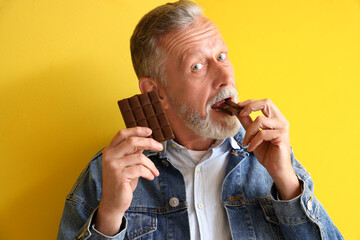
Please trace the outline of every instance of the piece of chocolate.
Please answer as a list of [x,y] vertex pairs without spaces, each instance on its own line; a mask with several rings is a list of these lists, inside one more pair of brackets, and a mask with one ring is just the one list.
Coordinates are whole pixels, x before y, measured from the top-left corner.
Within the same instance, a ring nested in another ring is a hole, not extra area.
[[137,126],[148,127],[152,129],[152,133],[151,137],[160,142],[161,142],[176,138],[175,137],[172,130],[165,113],[161,105],[158,95],[156,91],[153,91],[142,94],[139,94],[129,98],[117,101],[126,126],[128,128]]
[[221,110],[226,113],[232,116],[237,115],[243,108],[240,107],[235,103],[230,100],[226,100],[225,102],[220,105],[220,110]]

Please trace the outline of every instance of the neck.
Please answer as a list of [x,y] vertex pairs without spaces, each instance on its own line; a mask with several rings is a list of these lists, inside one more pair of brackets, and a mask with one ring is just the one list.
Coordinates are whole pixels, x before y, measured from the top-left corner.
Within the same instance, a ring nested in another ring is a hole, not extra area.
[[174,140],[181,145],[185,147],[190,150],[200,151],[204,150],[208,150],[211,146],[216,140],[210,138],[206,138],[199,136],[194,133],[189,129],[186,130],[190,130],[192,134],[188,135],[184,134],[185,131],[183,130],[179,132],[178,131],[174,131],[175,135],[176,136]]

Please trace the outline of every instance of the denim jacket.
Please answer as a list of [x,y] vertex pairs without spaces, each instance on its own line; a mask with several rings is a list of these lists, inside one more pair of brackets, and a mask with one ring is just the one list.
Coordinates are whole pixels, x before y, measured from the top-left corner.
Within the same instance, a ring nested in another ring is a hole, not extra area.
[[[241,144],[245,133],[243,128],[234,137],[241,149],[233,149],[230,155],[222,188],[221,200],[228,217],[231,233],[233,239],[325,239],[343,239],[342,235],[335,226],[323,207],[313,194],[313,183],[310,176],[299,162],[292,155],[291,160],[302,187],[301,195],[289,201],[283,201],[277,200],[277,191],[272,179],[265,168],[258,161],[252,153],[247,152],[246,147]],[[165,152],[157,152],[147,151],[143,153],[153,161],[161,174],[152,181],[140,178],[130,206],[124,216],[121,232],[112,238],[103,235],[96,231],[92,224],[92,219],[101,199],[102,189],[102,156],[101,152],[97,154],[81,174],[67,197],[57,239],[127,239],[190,239],[185,186],[182,174],[172,166],[167,157]]]

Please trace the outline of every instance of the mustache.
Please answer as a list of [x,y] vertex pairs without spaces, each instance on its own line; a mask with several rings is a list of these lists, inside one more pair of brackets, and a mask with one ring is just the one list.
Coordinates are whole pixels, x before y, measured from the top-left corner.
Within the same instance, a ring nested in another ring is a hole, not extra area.
[[211,106],[220,101],[227,98],[232,98],[232,101],[237,102],[238,102],[238,95],[237,90],[233,87],[229,87],[227,88],[221,89],[219,93],[210,100],[207,105],[207,109],[211,108]]

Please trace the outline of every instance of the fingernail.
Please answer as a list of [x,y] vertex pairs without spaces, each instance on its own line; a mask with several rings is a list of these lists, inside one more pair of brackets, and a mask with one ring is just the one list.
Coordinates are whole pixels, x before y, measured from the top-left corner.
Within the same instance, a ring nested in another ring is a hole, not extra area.
[[161,150],[163,149],[163,145],[161,143],[157,143],[157,147]]

